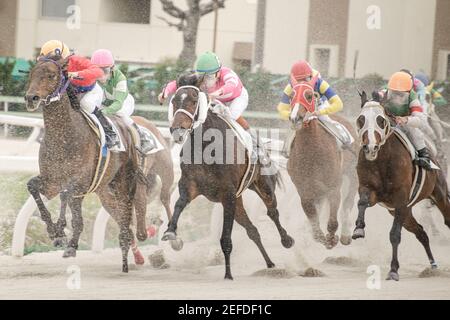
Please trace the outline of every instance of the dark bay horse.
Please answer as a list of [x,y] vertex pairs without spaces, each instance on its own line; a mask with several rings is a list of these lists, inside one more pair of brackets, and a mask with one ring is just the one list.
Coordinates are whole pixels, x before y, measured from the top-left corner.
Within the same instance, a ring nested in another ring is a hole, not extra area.
[[[240,183],[244,176],[249,160],[247,156],[241,163],[238,159],[238,152],[244,153],[244,146],[237,141],[236,137],[232,136],[232,147],[225,142],[225,137],[230,130],[226,123],[210,110],[206,109],[198,110],[203,107],[207,108],[206,96],[199,88],[203,79],[193,76],[181,76],[177,83],[179,88],[172,101],[175,114],[171,126],[172,135],[177,143],[184,143],[186,137],[190,143],[190,147],[183,146],[181,168],[182,174],[178,185],[180,197],[176,203],[173,216],[164,235],[163,240],[175,239],[178,220],[185,207],[198,196],[202,195],[212,202],[222,203],[224,211],[222,235],[220,241],[222,250],[225,257],[225,279],[232,279],[230,264],[230,256],[232,249],[232,243],[231,236],[234,220],[245,228],[250,239],[254,241],[264,258],[268,268],[273,268],[274,264],[267,254],[258,231],[248,217],[243,204],[242,196],[237,196]],[[281,237],[282,246],[289,248],[293,246],[294,241],[280,224],[275,193],[275,188],[279,177],[277,173],[270,175],[262,175],[259,163],[250,183],[250,189],[256,192],[266,205],[268,215],[274,222]],[[211,132],[219,132],[221,137],[213,143],[220,143],[221,147],[215,150],[225,156],[227,161],[221,162],[206,163],[203,156],[200,162],[196,162],[195,157],[204,155],[211,142],[206,136]],[[204,113],[204,123],[194,129],[194,124],[199,118],[199,113]],[[202,100],[204,105],[200,106]],[[190,152],[190,156],[185,154]]]
[[387,280],[399,280],[398,246],[401,240],[401,232],[403,227],[414,234],[418,240],[424,247],[432,268],[438,267],[432,255],[428,237],[422,226],[417,222],[412,213],[412,207],[424,199],[430,199],[436,204],[443,216],[446,224],[450,229],[450,204],[447,184],[444,175],[441,170],[427,171],[422,190],[414,202],[410,204],[410,192],[415,174],[415,169],[409,152],[397,136],[393,132],[391,117],[387,115],[379,96],[375,92],[372,101],[368,101],[367,96],[364,92],[361,97],[362,103],[362,110],[357,122],[359,134],[361,138],[362,148],[359,154],[357,169],[359,180],[359,197],[358,208],[359,212],[353,236],[354,239],[365,237],[365,210],[377,204],[382,204],[394,218],[393,225],[389,235],[393,251],[390,271]]
[[[314,240],[325,245],[329,250],[337,245],[339,238],[336,234],[339,225],[337,216],[341,203],[341,193],[343,186],[344,178],[347,178],[348,186],[344,195],[341,218],[342,227],[340,241],[344,245],[348,245],[352,242],[349,216],[354,205],[357,191],[357,178],[355,169],[356,163],[356,145],[352,143],[350,149],[341,150],[333,136],[326,131],[317,118],[304,122],[308,112],[314,112],[315,110],[308,110],[300,98],[308,96],[311,106],[315,109],[314,94],[312,87],[306,85],[297,87],[293,103],[294,107],[291,114],[291,120],[296,127],[296,134],[291,146],[290,156],[288,162],[288,172],[296,188],[301,199],[301,205],[311,225]],[[318,206],[327,200],[330,208],[327,229],[329,233],[325,236],[321,228],[318,210]],[[332,119],[344,125],[354,138],[356,138],[356,132],[348,121],[338,116],[332,116]]]
[[[75,257],[80,235],[83,229],[82,206],[83,199],[89,190],[96,172],[100,153],[98,138],[80,111],[79,101],[67,78],[66,67],[68,61],[55,57],[47,57],[39,61],[31,71],[26,95],[27,109],[34,112],[43,104],[43,116],[45,128],[45,134],[39,150],[39,162],[40,174],[28,181],[28,190],[35,200],[43,220],[46,224],[50,239],[57,241],[64,238],[65,217],[61,214],[56,224],[52,220],[51,215],[41,199],[41,194],[50,200],[61,193],[62,205],[63,210],[66,202],[72,211],[73,234],[64,253],[63,257]],[[113,121],[119,129],[124,141],[126,152],[111,153],[110,160],[100,184],[95,192],[99,197],[103,206],[118,224],[120,228],[119,239],[122,255],[122,272],[128,272],[128,254],[130,245],[134,238],[133,233],[130,228],[136,191],[138,166],[136,153],[131,136],[124,124],[115,117]]]

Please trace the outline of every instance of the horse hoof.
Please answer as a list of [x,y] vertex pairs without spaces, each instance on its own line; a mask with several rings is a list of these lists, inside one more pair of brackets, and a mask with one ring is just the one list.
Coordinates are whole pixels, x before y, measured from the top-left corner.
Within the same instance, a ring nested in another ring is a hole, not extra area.
[[346,246],[350,245],[352,241],[352,237],[350,236],[341,236],[340,240],[341,244]]
[[281,242],[282,242],[283,247],[289,249],[287,248],[291,248],[295,243],[295,240],[291,237],[288,235],[284,237]]
[[65,249],[63,256],[63,258],[76,257],[76,249],[69,247]]
[[330,236],[332,235],[327,235],[326,240],[326,247],[328,250],[332,249],[337,245],[339,241],[339,237],[336,235]]
[[389,280],[399,281],[399,274],[396,272],[393,271],[389,272],[389,273],[386,279],[386,280],[391,281]]
[[139,251],[135,253],[134,252],[134,256],[135,264],[138,265],[143,265],[145,264],[145,260],[141,252]]
[[163,241],[176,240],[177,240],[177,238],[175,232],[166,231],[163,236],[161,240]]
[[268,264],[267,262],[267,267],[268,269],[272,269],[275,268],[275,264],[273,262],[269,262]]
[[136,232],[136,237],[138,240],[138,241],[142,242],[146,241],[148,237],[147,232]]
[[129,271],[128,265],[127,264],[123,264],[122,268],[122,272],[124,273],[128,273]]
[[184,244],[181,238],[177,238],[174,240],[170,240],[170,243],[173,250],[177,251],[181,251],[184,245]]
[[230,281],[234,280],[231,274],[226,274],[224,279],[227,280],[232,280]]
[[361,238],[365,238],[365,230],[360,228],[356,228],[353,233],[352,238],[354,240]]
[[57,248],[62,248],[66,246],[67,244],[67,238],[63,237],[57,237],[59,238],[55,238],[53,242],[53,246]]

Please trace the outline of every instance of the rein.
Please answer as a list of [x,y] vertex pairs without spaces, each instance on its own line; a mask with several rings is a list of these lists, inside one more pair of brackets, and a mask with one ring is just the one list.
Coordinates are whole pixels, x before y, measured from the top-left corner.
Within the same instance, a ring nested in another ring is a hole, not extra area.
[[62,68],[59,63],[51,59],[45,58],[41,58],[40,61],[45,62],[50,62],[54,64],[58,67],[59,73],[59,77],[60,81],[58,86],[54,91],[54,92],[50,94],[46,97],[40,99],[38,104],[33,108],[28,111],[36,111],[40,106],[43,102],[46,106],[51,104],[52,103],[60,100],[62,96],[66,91],[70,83],[70,79],[69,78],[64,76],[64,73]]

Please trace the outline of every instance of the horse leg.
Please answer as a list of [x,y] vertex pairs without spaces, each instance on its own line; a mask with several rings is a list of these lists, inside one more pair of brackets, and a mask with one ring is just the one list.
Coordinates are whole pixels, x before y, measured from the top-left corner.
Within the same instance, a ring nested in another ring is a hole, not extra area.
[[224,209],[223,224],[222,235],[220,240],[221,246],[225,259],[225,279],[229,280],[233,280],[231,272],[230,261],[230,257],[232,250],[232,241],[231,237],[233,225],[236,209],[236,201],[235,192],[231,192],[225,196],[222,202]]
[[325,245],[326,243],[326,239],[324,234],[320,227],[320,223],[318,214],[317,209],[315,204],[315,200],[311,199],[301,199],[301,201],[302,207],[309,221],[312,228],[313,237],[315,241],[321,243]]
[[390,240],[392,247],[392,252],[391,269],[386,280],[392,280],[399,281],[398,268],[399,270],[398,251],[398,247],[401,241],[401,233],[403,225],[408,215],[412,215],[410,208],[403,207],[405,208],[396,209],[394,213],[390,213],[394,215],[394,220],[393,225],[390,232]]
[[54,241],[53,240],[53,245],[56,247],[63,247],[66,245],[67,241],[66,236],[64,230],[67,224],[66,219],[66,210],[67,208],[69,195],[68,195],[67,191],[60,193],[60,214],[56,224],[56,237]]
[[261,241],[260,235],[256,227],[253,225],[246,212],[242,202],[242,196],[237,201],[235,218],[236,222],[245,228],[247,232],[248,237],[255,243],[263,256],[268,268],[272,268],[276,265],[271,261]]
[[161,241],[173,240],[177,240],[177,236],[176,233],[178,220],[182,212],[185,208],[192,200],[194,197],[190,194],[190,190],[192,192],[193,188],[190,189],[186,182],[186,179],[182,177],[179,183],[179,192],[180,196],[175,205],[174,213],[171,220],[169,222],[168,227],[163,236]]
[[265,180],[266,176],[262,176],[255,183],[253,189],[263,201],[267,209],[267,214],[276,226],[281,238],[282,245],[286,248],[291,248],[295,242],[293,238],[289,236],[286,230],[282,226],[279,219],[279,212],[277,208],[277,199],[275,194]]
[[67,247],[64,252],[63,257],[65,258],[72,257],[76,257],[76,251],[78,248],[79,239],[81,234],[83,230],[82,204],[84,197],[80,198],[75,198],[71,197],[68,201],[69,206],[71,210],[72,216],[72,224],[73,232],[72,237],[69,242]]
[[134,238],[134,235],[130,227],[132,219],[133,204],[127,196],[127,191],[122,190],[126,188],[121,189],[117,184],[111,185],[102,190],[97,192],[103,206],[120,227],[119,236],[119,242],[122,253],[122,271],[126,273],[128,270],[128,253]]
[[336,234],[339,224],[338,225],[337,215],[339,210],[341,199],[340,190],[338,189],[331,192],[329,198],[328,196],[330,210],[328,223],[327,228],[328,233],[326,236],[326,248],[331,249],[335,247],[339,241],[339,237]]
[[145,241],[148,236],[146,228],[146,220],[147,198],[147,189],[145,185],[138,183],[135,196],[134,203],[135,210],[136,216],[136,236],[139,241]]
[[360,198],[358,202],[358,216],[356,222],[356,227],[353,233],[352,238],[354,240],[365,237],[365,213],[368,207],[370,207],[370,192],[366,190],[363,190],[359,192],[360,194]]
[[422,244],[425,249],[427,255],[432,268],[434,269],[437,268],[437,263],[436,263],[430,248],[429,239],[427,234],[424,229],[411,214],[407,216],[403,224],[403,227],[410,232],[415,234],[416,237],[418,241]]
[[56,226],[53,222],[50,213],[46,207],[41,197],[41,192],[44,188],[42,179],[39,175],[30,179],[27,184],[27,189],[34,199],[41,215],[42,220],[46,223],[47,227],[47,231],[50,239],[53,240],[57,237]]
[[356,174],[350,174],[348,176],[348,180],[349,186],[348,184],[347,192],[343,201],[341,216],[341,225],[342,227],[340,240],[341,244],[346,245],[350,245],[352,241],[351,230],[350,215],[354,206],[358,186]]
[[437,181],[431,197],[440,211],[448,228],[450,228],[450,196],[448,192],[448,187],[444,175],[439,172]]
[[157,170],[156,174],[160,177],[161,183],[160,200],[164,207],[169,221],[171,221],[172,217],[172,211],[170,207],[171,196],[171,192],[174,181],[174,173],[172,167],[168,167],[165,163],[166,167],[163,166],[162,168]]

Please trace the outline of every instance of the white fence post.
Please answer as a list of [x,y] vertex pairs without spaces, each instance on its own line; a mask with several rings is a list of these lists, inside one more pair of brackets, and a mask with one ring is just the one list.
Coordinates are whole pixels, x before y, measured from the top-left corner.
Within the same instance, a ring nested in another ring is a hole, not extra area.
[[95,221],[93,233],[92,247],[92,251],[96,253],[100,253],[103,251],[104,247],[104,242],[107,224],[110,217],[110,216],[106,210],[102,207],[98,213]]
[[[8,124],[5,123],[4,126],[4,137],[7,138],[8,134]],[[4,109],[5,115],[9,110],[9,104],[6,100],[4,103]]]
[[[24,254],[24,248],[26,236],[26,232],[29,220],[34,212],[36,211],[37,207],[36,203],[32,196],[30,196],[22,208],[17,216],[15,223],[13,236],[12,243],[12,255],[16,257],[22,257]],[[45,203],[48,201],[44,198],[43,201]]]

